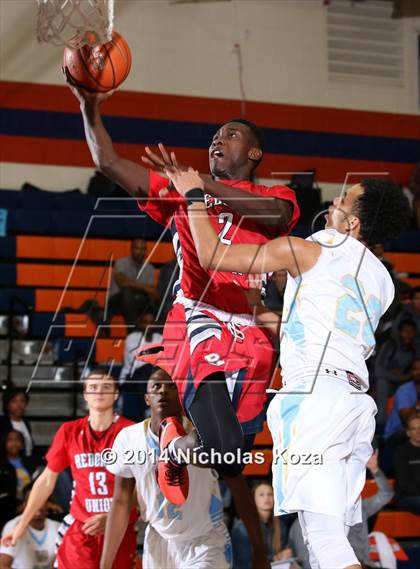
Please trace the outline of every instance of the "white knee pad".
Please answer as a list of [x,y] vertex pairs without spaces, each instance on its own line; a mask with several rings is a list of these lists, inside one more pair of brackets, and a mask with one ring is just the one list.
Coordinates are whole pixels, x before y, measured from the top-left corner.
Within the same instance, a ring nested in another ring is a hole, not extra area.
[[299,512],[299,521],[301,525],[303,535],[307,544],[310,555],[311,568],[316,569],[343,569],[352,565],[360,565],[347,538],[344,523],[339,517],[308,512]]

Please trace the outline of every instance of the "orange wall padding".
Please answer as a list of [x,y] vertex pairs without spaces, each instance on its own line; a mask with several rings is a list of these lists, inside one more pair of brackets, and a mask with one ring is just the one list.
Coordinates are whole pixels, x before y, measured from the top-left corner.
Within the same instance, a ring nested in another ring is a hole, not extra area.
[[123,362],[124,350],[124,339],[98,339],[96,343],[96,360],[102,363],[109,362],[113,360],[119,362]]
[[108,277],[109,267],[102,267],[76,266],[73,269],[72,265],[58,265],[19,263],[17,266],[17,284],[21,286],[39,286],[62,287],[67,286],[73,288],[79,288],[106,289],[108,285]]
[[[119,258],[130,255],[130,240],[87,239],[83,241],[79,238],[55,237],[23,236],[18,236],[16,242],[17,258],[29,258],[63,260],[69,260],[74,261],[76,258],[85,261],[109,261],[112,257],[114,261]],[[165,242],[157,243],[149,240],[146,244],[146,256],[149,263],[156,264],[164,263],[174,258],[174,251],[171,243]]]
[[261,464],[256,463],[254,459],[252,463],[246,465],[243,474],[249,476],[268,476],[270,471],[272,460],[273,454],[271,449],[252,449],[252,453],[254,457],[256,453],[262,453],[264,459]]
[[65,314],[65,337],[95,337],[96,325],[84,314]]
[[254,446],[272,446],[273,443],[271,434],[266,421],[265,423],[264,421],[263,431],[262,431],[256,435],[254,443]]
[[[370,497],[374,495],[378,492],[378,487],[375,480],[371,479],[370,480],[366,480],[365,485],[362,491],[361,495],[363,499]],[[392,487],[393,489],[395,486],[395,480],[393,479],[388,479],[388,481]]]
[[64,307],[68,307],[76,309],[80,307],[86,300],[94,298],[100,306],[104,306],[106,294],[105,292],[97,292],[90,290],[81,291],[67,290],[63,293],[63,289],[35,289],[35,310],[41,312],[53,312]]
[[[16,284],[20,286],[42,286],[54,288],[58,288],[63,287],[71,289],[77,288],[94,289],[90,292],[89,299],[96,295],[96,291],[108,289],[110,266],[100,266],[58,265],[19,263],[16,266],[17,281]],[[156,286],[159,278],[160,269],[154,268],[154,286]]]
[[420,273],[420,254],[412,253],[386,252],[385,257],[390,260],[393,264],[395,269],[399,272],[416,273]]
[[402,281],[406,283],[412,288],[414,288],[420,286],[420,278],[403,278]]
[[[65,316],[65,337],[77,337],[94,338],[97,333],[96,325],[90,320],[86,314],[81,314],[67,313]],[[127,330],[126,326],[122,317],[116,316],[111,320],[110,333],[111,341],[121,338],[123,341],[131,330]],[[120,353],[118,361],[123,361],[123,352]],[[101,337],[96,341],[102,341]]]
[[378,517],[374,527],[374,531],[380,531],[393,538],[416,537],[420,537],[420,516],[407,512],[385,512],[383,511],[378,514]]

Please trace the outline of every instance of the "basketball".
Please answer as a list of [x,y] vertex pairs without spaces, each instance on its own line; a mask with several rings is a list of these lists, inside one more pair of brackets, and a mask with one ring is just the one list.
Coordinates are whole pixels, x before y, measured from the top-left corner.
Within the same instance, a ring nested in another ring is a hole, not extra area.
[[73,49],[66,47],[64,51],[64,67],[67,67],[71,77],[77,85],[89,91],[98,92],[107,92],[116,88],[126,79],[131,67],[131,53],[128,44],[122,36],[114,31],[110,42],[92,48],[86,45],[78,49]]

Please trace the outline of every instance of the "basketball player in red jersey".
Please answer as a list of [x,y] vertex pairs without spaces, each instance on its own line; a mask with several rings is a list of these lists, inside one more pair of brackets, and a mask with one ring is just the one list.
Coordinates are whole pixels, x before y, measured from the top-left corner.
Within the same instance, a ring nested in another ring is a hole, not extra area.
[[[83,569],[98,569],[100,560],[107,514],[110,508],[114,490],[114,477],[106,468],[101,459],[101,451],[111,448],[118,433],[133,422],[114,414],[113,406],[118,396],[115,378],[99,369],[91,372],[84,381],[84,397],[89,410],[88,416],[64,423],[57,432],[46,456],[47,466],[35,482],[19,524],[8,534],[3,537],[2,543],[7,546],[14,545],[24,534],[34,514],[49,497],[54,489],[59,473],[70,466],[74,483],[74,488],[70,511],[61,527],[66,528],[57,552],[58,569],[68,569],[72,567]],[[137,561],[135,523],[138,515],[133,507],[129,525],[115,559],[113,569],[134,569]]]
[[[67,81],[79,101],[84,122],[86,138],[95,166],[139,200],[139,207],[156,221],[172,229],[174,246],[181,269],[179,282],[174,286],[177,298],[165,324],[163,344],[165,349],[154,357],[153,363],[166,370],[176,383],[185,410],[197,429],[204,452],[216,451],[222,462],[210,465],[225,477],[237,477],[245,467],[241,459],[230,464],[222,459],[232,451],[237,456],[252,447],[254,436],[262,428],[267,387],[270,380],[274,361],[273,347],[266,331],[254,325],[246,298],[240,288],[247,288],[248,279],[246,275],[208,271],[200,266],[189,226],[186,205],[174,189],[167,188],[168,180],[157,173],[176,161],[174,154],[169,155],[160,144],[162,158],[148,150],[149,170],[134,162],[123,158],[115,150],[101,119],[99,106],[110,94],[92,94],[73,86],[67,72]],[[211,177],[206,178],[207,203],[212,221],[223,243],[264,243],[276,236],[288,234],[298,219],[299,212],[294,193],[288,188],[281,186],[267,187],[251,183],[253,172],[263,156],[263,141],[259,130],[251,123],[241,119],[228,122],[218,129],[209,148]],[[186,499],[188,492],[187,470],[175,462],[175,451],[184,446],[189,450],[197,445],[196,441],[186,439],[184,430],[176,419],[167,418],[162,426],[161,447],[169,446],[174,461],[159,462],[158,481],[162,492],[169,501],[180,504]],[[251,494],[241,502],[257,516]]]

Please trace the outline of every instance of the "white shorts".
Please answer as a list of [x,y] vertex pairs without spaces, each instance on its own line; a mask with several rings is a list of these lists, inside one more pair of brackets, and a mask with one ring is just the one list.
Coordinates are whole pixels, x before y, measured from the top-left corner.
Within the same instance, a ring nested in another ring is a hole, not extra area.
[[344,380],[327,376],[318,376],[311,393],[304,381],[296,381],[280,390],[269,405],[267,418],[273,441],[273,484],[275,500],[275,516],[300,510],[338,516],[349,526],[362,522],[360,495],[365,483],[366,464],[373,451],[371,444],[375,429],[376,405],[371,397],[356,390]]
[[230,569],[232,565],[232,548],[230,538],[226,527],[222,523],[208,534],[189,540],[173,540],[162,537],[149,523],[145,534],[142,564],[143,569]]

